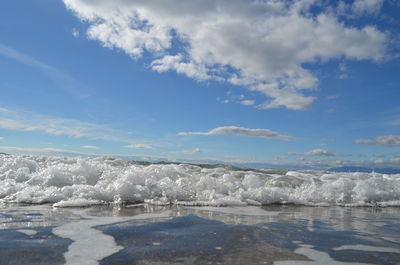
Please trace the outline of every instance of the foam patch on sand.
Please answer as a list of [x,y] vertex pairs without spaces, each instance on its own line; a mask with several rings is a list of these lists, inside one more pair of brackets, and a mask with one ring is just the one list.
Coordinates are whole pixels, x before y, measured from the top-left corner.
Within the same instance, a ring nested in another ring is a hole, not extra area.
[[358,245],[345,245],[332,249],[336,251],[345,250],[356,250],[360,251],[377,252],[399,253],[400,253],[400,249],[398,249],[387,247],[380,247],[376,246],[364,245],[356,244]]
[[32,236],[37,234],[37,231],[30,229],[20,229],[16,231],[19,232],[29,236]]
[[368,265],[367,263],[363,263],[343,262],[337,261],[331,258],[328,253],[327,253],[313,249],[312,246],[308,245],[300,245],[300,248],[296,249],[295,253],[304,255],[305,256],[311,260],[309,261],[294,260],[282,261],[278,261],[274,262],[274,265],[308,265],[315,264],[322,265],[320,264],[329,265],[344,265],[348,264],[355,265]]
[[97,265],[100,260],[113,254],[118,252],[124,248],[122,246],[118,246],[112,236],[104,234],[99,230],[94,228],[97,226],[129,221],[134,220],[142,220],[156,218],[166,218],[172,215],[172,211],[165,211],[160,213],[148,214],[141,214],[129,217],[96,217],[94,218],[88,215],[83,211],[78,212],[84,219],[77,222],[68,223],[57,227],[52,230],[54,234],[61,237],[70,239],[74,242],[69,246],[68,251],[64,255],[66,261],[66,265],[76,265],[80,264],[91,265]]

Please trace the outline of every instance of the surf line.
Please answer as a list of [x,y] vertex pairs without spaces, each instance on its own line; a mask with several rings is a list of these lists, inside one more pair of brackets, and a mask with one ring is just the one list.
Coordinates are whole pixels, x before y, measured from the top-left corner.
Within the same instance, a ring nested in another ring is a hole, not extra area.
[[66,265],[75,265],[79,264],[96,265],[104,258],[116,253],[123,249],[123,246],[118,246],[112,236],[104,234],[99,230],[94,228],[95,226],[104,225],[128,221],[135,220],[140,220],[158,218],[167,218],[172,216],[172,212],[168,210],[160,213],[142,214],[130,217],[95,217],[87,215],[83,210],[79,215],[84,219],[80,221],[68,223],[57,227],[52,230],[54,234],[63,238],[71,239],[74,242],[69,246],[68,251],[64,253],[64,257],[66,260]]

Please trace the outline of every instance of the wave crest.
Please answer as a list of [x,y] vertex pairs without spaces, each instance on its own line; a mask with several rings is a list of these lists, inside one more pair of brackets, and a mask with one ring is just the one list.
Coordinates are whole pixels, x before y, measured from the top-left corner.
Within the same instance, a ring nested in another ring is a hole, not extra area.
[[308,205],[378,206],[400,206],[400,174],[391,175],[374,173],[339,173],[316,171],[269,171],[242,169],[226,166],[210,166],[164,163],[160,164],[144,163],[113,159],[109,157],[89,158],[0,155],[0,200],[4,203],[51,203],[60,207],[115,203],[134,203],[143,202],[159,204],[208,205],[216,206],[237,205],[264,205],[277,203],[282,204],[290,203]]

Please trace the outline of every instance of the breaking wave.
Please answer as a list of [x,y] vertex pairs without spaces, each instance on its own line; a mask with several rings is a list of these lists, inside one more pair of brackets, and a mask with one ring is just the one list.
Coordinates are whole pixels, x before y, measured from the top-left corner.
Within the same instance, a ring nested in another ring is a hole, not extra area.
[[251,170],[219,165],[213,166],[165,163],[144,163],[114,159],[109,157],[89,158],[30,156],[0,155],[0,203],[31,203],[35,204],[50,203],[58,207],[81,206],[114,203],[118,204],[143,202],[154,204],[169,204],[223,206],[282,204],[360,206],[400,206],[400,174],[391,175],[374,173],[344,173],[317,171],[285,171]]

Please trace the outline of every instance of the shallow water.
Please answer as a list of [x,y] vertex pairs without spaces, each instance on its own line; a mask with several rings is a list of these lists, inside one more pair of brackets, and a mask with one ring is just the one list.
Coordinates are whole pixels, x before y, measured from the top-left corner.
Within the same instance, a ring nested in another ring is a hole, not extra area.
[[56,208],[49,205],[8,205],[0,207],[0,264],[361,264],[400,264],[400,208],[346,207],[271,206],[219,207],[156,206],[147,204],[124,206],[94,206],[86,208]]
[[0,264],[360,264],[400,264],[400,182],[400,175],[391,175],[372,173],[341,173],[318,171],[285,171],[248,169],[219,165],[157,164],[120,160],[107,157],[94,158],[0,155]]

